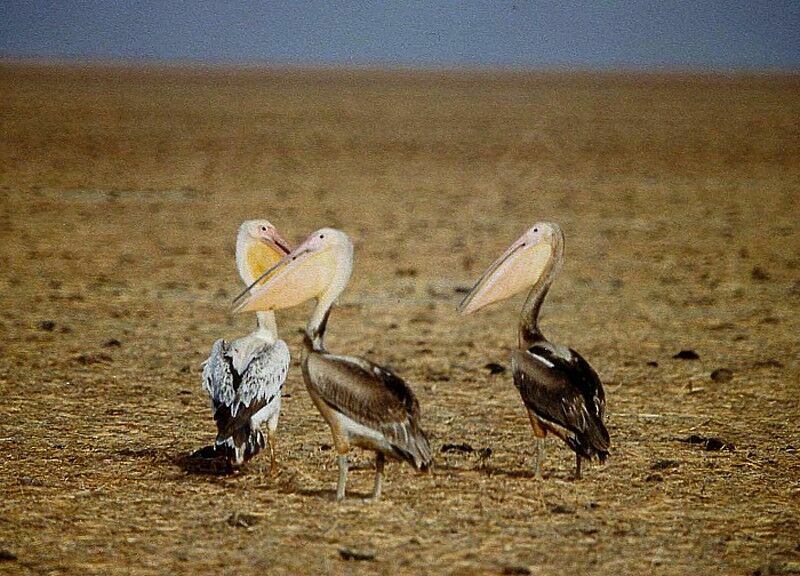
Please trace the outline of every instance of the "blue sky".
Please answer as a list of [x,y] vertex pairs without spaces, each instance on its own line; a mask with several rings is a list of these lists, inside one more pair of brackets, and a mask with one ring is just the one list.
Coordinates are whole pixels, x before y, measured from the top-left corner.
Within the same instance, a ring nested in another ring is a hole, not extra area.
[[407,1],[321,2],[175,1],[88,0],[38,1],[3,0],[0,4],[0,54],[12,57],[49,57],[77,59],[177,60],[217,63],[257,63],[305,65],[393,65],[417,67],[484,66],[603,69],[614,68],[771,69],[800,70],[800,1],[681,0],[660,2],[639,0],[615,2],[541,2],[525,0],[415,2]]

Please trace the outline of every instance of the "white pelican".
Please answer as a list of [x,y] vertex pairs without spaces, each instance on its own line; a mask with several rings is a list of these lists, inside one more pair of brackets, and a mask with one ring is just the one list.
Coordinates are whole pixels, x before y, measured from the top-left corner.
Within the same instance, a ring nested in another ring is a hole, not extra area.
[[532,286],[522,311],[519,327],[519,348],[514,351],[511,358],[514,382],[527,409],[536,440],[535,475],[541,477],[541,462],[544,456],[544,439],[550,431],[563,440],[576,454],[576,479],[580,478],[581,460],[595,457],[603,463],[609,453],[610,439],[604,424],[605,394],[599,377],[586,360],[575,351],[562,345],[549,342],[538,328],[539,312],[544,299],[563,262],[564,252],[564,235],[556,223],[541,222],[534,225],[509,247],[505,253],[492,263],[459,306],[461,313],[470,314],[494,302],[506,299]]
[[376,473],[373,494],[374,500],[380,498],[385,456],[405,460],[417,470],[425,471],[430,467],[432,460],[428,438],[420,426],[420,410],[418,402],[409,386],[393,372],[360,357],[337,355],[326,352],[323,341],[328,317],[332,306],[349,281],[353,265],[353,246],[347,235],[339,230],[324,228],[311,235],[280,262],[273,271],[268,271],[269,278],[262,286],[248,288],[249,297],[237,305],[234,312],[253,311],[268,311],[292,307],[312,298],[316,299],[316,306],[306,326],[302,364],[305,383],[312,399],[331,429],[338,456],[339,476],[336,499],[344,499],[348,467],[347,455],[353,445],[376,452]]
[[[288,345],[277,336],[277,326],[273,312],[257,312],[257,330],[229,343],[221,338],[215,342],[203,370],[203,387],[209,396],[218,431],[214,453],[225,455],[231,466],[240,466],[266,446],[260,424],[266,421],[271,461],[271,473],[276,475],[275,437],[281,406],[281,391],[287,375],[290,359]],[[290,251],[288,245],[282,238],[268,220],[249,220],[240,225],[236,247],[236,259],[238,271],[245,284],[249,285]]]

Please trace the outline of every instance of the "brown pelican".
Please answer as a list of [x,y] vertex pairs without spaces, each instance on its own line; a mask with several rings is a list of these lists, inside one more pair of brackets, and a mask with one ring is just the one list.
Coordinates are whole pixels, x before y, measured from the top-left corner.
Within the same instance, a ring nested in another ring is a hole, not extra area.
[[240,297],[250,292],[248,298],[237,305],[234,311],[268,311],[292,307],[312,298],[316,299],[316,306],[306,326],[302,364],[304,379],[312,400],[330,427],[338,455],[339,477],[336,499],[344,499],[348,467],[347,455],[353,445],[376,452],[376,471],[373,498],[380,498],[385,456],[406,461],[417,470],[427,471],[432,461],[430,446],[426,435],[420,426],[420,406],[410,387],[392,371],[359,357],[332,354],[326,351],[323,340],[331,307],[347,284],[353,267],[353,246],[347,235],[339,230],[326,228],[315,232],[271,270],[266,284],[249,288]]
[[576,454],[576,478],[580,478],[581,460],[595,457],[603,463],[609,453],[610,439],[604,424],[605,396],[600,379],[588,362],[574,350],[547,340],[538,327],[539,312],[544,299],[562,264],[564,253],[564,236],[558,224],[543,222],[534,225],[507,249],[505,253],[492,263],[458,307],[463,314],[470,314],[494,302],[506,299],[532,286],[522,311],[519,327],[519,348],[513,352],[511,358],[514,382],[527,409],[536,440],[535,474],[541,477],[541,463],[544,457],[544,439],[550,431],[563,440]]
[[[218,431],[214,449],[214,455],[224,454],[230,466],[239,466],[261,451],[266,446],[260,424],[266,422],[271,461],[271,473],[276,475],[275,437],[281,406],[281,392],[288,370],[290,359],[288,345],[277,337],[277,326],[273,312],[259,311],[257,315],[257,328],[250,334],[230,342],[220,339],[215,342],[210,355],[205,363],[202,378],[204,388],[209,396]],[[289,252],[289,247],[268,220],[249,220],[240,225],[236,247],[236,259],[238,271],[245,284],[250,285],[264,272]]]

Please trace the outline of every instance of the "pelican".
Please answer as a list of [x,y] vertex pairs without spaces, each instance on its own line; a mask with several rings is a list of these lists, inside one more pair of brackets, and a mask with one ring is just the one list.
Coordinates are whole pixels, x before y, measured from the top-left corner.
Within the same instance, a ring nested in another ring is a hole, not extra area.
[[[214,452],[225,455],[230,466],[237,467],[252,458],[266,446],[260,424],[266,422],[272,475],[277,473],[275,432],[277,428],[281,405],[281,391],[287,375],[290,359],[289,349],[286,343],[278,338],[274,312],[258,311],[257,326],[253,332],[230,342],[220,339],[215,342],[205,363],[202,378],[203,387],[209,396],[218,431]],[[250,285],[265,271],[287,254],[291,249],[268,220],[250,220],[242,223],[238,232],[236,247],[236,261],[239,274],[246,285]]]
[[312,234],[271,270],[266,271],[270,278],[258,288],[254,284],[239,296],[250,295],[235,307],[235,312],[254,311],[269,311],[291,307],[310,299],[316,299],[316,305],[306,326],[302,364],[304,380],[311,398],[330,428],[338,455],[339,477],[335,499],[342,500],[345,496],[348,467],[348,454],[353,446],[376,452],[376,471],[372,499],[380,499],[385,457],[404,460],[419,471],[426,471],[433,461],[427,436],[420,426],[420,409],[418,401],[405,381],[390,370],[359,357],[331,354],[324,347],[324,337],[331,308],[350,278],[354,260],[352,243],[345,232],[325,227]]
[[550,342],[538,328],[538,317],[544,299],[562,265],[564,254],[564,234],[556,223],[540,222],[531,227],[496,260],[487,269],[459,306],[462,314],[470,314],[492,303],[506,299],[529,287],[530,291],[522,310],[519,326],[519,348],[513,351],[511,360],[514,382],[523,400],[536,438],[535,475],[540,478],[545,447],[544,440],[549,432],[562,439],[576,454],[575,478],[580,479],[582,459],[596,458],[603,463],[609,454],[610,438],[604,424],[605,396],[602,384],[596,372],[580,354],[565,346]]

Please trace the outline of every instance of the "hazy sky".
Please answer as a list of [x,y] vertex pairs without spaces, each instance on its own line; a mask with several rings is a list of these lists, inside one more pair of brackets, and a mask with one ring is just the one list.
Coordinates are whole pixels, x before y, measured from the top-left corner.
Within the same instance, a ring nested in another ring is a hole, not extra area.
[[356,65],[566,67],[595,68],[775,68],[800,70],[800,0],[722,0],[541,2],[526,0],[412,2],[401,0],[347,2],[327,1],[242,1],[70,0],[48,1],[0,0],[0,53],[7,56],[121,59],[192,60],[208,62],[262,62],[278,64],[333,64]]

